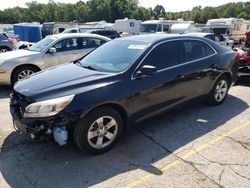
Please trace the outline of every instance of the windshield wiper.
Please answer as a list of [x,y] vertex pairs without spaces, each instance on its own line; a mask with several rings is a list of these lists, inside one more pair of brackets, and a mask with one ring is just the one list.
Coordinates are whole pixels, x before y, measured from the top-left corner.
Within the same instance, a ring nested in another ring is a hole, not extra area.
[[84,68],[92,70],[96,70],[96,69],[89,65],[87,66],[81,66]]

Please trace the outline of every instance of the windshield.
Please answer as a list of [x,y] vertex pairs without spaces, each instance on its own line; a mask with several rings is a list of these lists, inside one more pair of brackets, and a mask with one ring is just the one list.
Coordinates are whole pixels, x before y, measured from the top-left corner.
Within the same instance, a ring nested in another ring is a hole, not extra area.
[[141,27],[141,32],[145,32],[152,33],[156,32],[157,26],[157,24],[142,24]]
[[56,38],[54,38],[50,36],[45,38],[44,39],[36,43],[27,50],[33,51],[40,52],[41,52],[51,44]]
[[113,40],[103,45],[98,48],[81,60],[80,65],[86,68],[103,72],[121,72],[125,70],[131,65],[134,63],[138,56],[142,54],[142,52],[146,49],[147,45],[147,43],[143,42],[124,40]]

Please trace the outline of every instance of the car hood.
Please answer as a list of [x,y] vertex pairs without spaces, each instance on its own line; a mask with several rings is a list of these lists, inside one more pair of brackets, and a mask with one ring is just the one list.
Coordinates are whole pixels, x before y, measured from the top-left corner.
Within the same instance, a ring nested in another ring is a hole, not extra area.
[[37,73],[15,84],[14,89],[15,91],[24,95],[29,98],[37,101],[44,100],[57,97],[80,93],[85,91],[92,90],[98,87],[102,87],[108,84],[110,84],[112,79],[107,79],[116,74],[112,73],[105,73],[91,70],[84,68],[79,65],[72,63],[66,64],[51,68]]
[[6,61],[14,59],[18,59],[24,57],[30,56],[33,55],[40,54],[40,52],[36,52],[27,50],[16,50],[12,51],[3,53],[0,54],[0,64]]

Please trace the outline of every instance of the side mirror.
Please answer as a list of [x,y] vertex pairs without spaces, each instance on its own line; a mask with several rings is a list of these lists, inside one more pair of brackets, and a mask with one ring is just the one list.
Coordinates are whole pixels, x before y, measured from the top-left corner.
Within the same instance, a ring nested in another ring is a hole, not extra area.
[[50,48],[48,52],[51,53],[51,54],[56,53],[56,48],[52,47],[53,48]]
[[136,72],[135,77],[138,77],[136,78],[143,76],[150,76],[156,74],[157,70],[156,67],[149,65],[145,65],[142,67]]

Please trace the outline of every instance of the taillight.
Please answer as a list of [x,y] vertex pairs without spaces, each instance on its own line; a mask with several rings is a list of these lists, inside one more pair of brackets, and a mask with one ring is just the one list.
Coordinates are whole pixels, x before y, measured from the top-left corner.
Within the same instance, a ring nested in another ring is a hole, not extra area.
[[8,43],[11,43],[9,44],[14,45],[14,41],[9,39],[8,38]]

